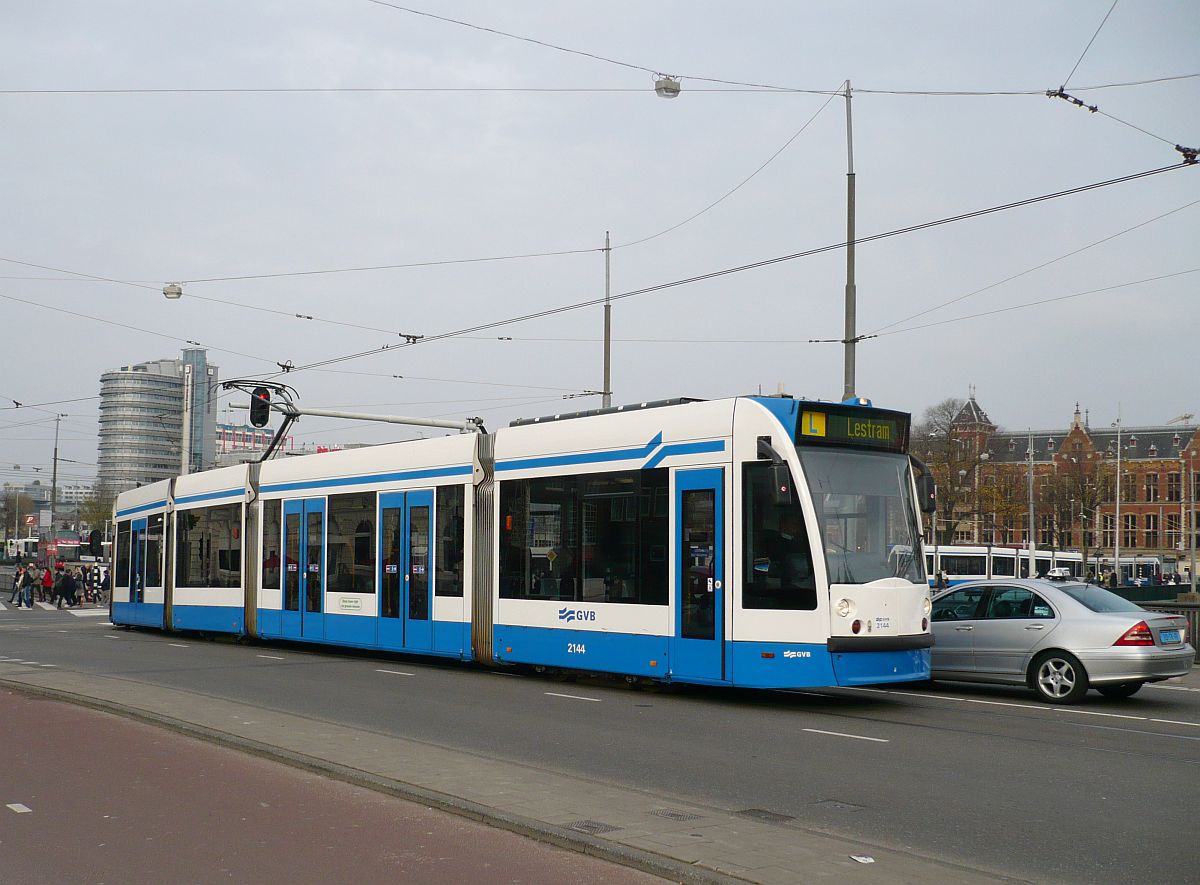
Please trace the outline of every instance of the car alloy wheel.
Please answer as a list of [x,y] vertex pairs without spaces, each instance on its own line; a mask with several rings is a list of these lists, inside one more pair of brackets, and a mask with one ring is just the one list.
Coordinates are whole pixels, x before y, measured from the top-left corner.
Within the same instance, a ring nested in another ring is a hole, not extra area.
[[1077,702],[1086,694],[1089,686],[1087,674],[1076,657],[1064,652],[1047,652],[1036,659],[1033,666],[1033,686],[1043,700],[1053,703],[1067,704]]

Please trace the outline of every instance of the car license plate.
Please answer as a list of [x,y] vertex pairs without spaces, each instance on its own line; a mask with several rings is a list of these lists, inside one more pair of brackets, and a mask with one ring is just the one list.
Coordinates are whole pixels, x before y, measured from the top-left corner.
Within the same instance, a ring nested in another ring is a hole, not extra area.
[[1162,630],[1160,633],[1160,639],[1163,644],[1177,643],[1181,641],[1181,634],[1179,630]]

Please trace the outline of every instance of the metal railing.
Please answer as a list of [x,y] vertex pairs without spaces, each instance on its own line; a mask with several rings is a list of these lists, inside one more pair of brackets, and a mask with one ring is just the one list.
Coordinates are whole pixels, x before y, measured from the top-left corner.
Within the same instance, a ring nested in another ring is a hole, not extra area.
[[1187,638],[1196,650],[1196,661],[1200,664],[1200,645],[1198,641],[1200,637],[1200,603],[1188,602],[1159,602],[1155,603],[1139,603],[1142,608],[1151,611],[1183,615],[1188,620],[1188,633]]

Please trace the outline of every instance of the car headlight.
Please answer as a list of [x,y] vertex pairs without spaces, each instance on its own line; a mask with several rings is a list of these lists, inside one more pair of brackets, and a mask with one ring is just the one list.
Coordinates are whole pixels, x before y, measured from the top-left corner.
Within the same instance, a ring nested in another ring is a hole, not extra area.
[[835,605],[835,611],[840,617],[847,618],[853,617],[856,611],[856,607],[852,601],[843,597]]

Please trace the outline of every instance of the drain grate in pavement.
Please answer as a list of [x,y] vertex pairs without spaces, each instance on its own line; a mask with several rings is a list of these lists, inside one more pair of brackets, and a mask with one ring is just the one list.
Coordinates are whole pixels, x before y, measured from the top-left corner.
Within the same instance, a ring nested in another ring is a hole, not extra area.
[[755,819],[773,823],[785,823],[796,819],[794,816],[778,813],[763,809],[744,809],[737,812],[737,814]]
[[569,829],[594,835],[599,835],[614,832],[622,828],[615,826],[591,820],[582,820],[567,824],[567,828]]
[[813,807],[843,811],[856,812],[862,810],[865,806],[834,800],[827,799],[813,803]]
[[700,815],[668,809],[656,809],[650,812],[653,815],[679,822],[693,821],[702,819]]

